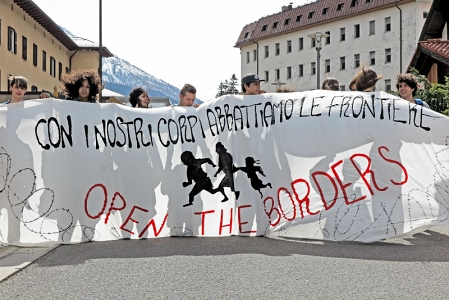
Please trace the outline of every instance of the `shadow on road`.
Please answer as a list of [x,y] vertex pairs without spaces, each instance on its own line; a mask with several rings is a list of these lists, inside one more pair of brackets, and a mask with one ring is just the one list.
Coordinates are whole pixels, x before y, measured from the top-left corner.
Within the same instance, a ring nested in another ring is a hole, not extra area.
[[141,240],[125,240],[102,242],[93,242],[71,245],[62,245],[36,262],[40,266],[76,265],[84,263],[89,260],[109,258],[144,258],[178,256],[213,256],[243,254],[257,254],[269,256],[282,256],[301,255],[370,260],[406,262],[449,262],[449,230],[444,227],[442,231],[432,229],[408,237],[367,244],[354,242],[338,242],[316,241],[296,239],[276,239],[257,237],[229,237],[207,238],[197,237],[145,239]]

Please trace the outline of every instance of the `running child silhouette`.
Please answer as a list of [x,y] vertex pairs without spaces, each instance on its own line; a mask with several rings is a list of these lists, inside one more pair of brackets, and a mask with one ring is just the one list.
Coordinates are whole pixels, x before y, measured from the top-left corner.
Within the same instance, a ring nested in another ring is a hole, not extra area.
[[260,193],[262,199],[263,197],[263,193],[259,190],[268,186],[272,189],[271,183],[268,183],[264,184],[258,177],[257,172],[261,174],[262,176],[266,177],[266,176],[263,171],[263,170],[260,166],[256,166],[255,163],[259,163],[254,158],[250,157],[246,157],[245,162],[245,167],[237,167],[236,170],[240,170],[246,173],[247,177],[250,179],[251,185],[252,187]]
[[224,191],[224,187],[229,187],[234,194],[235,192],[236,200],[239,199],[240,191],[235,191],[233,173],[235,173],[237,170],[233,163],[233,158],[231,154],[227,152],[227,150],[221,142],[216,143],[216,153],[218,153],[218,169],[213,177],[216,177],[222,170],[224,174],[224,177],[217,188],[224,196],[224,199],[220,202],[225,202],[229,200]]
[[[202,168],[202,164],[207,163],[215,167],[217,166],[209,158],[197,159],[193,156],[192,152],[188,151],[184,151],[181,155],[181,160],[183,164],[187,166],[187,182],[182,183],[183,187],[189,186],[194,180],[195,184],[189,194],[189,202],[183,205],[183,207],[189,206],[193,204],[194,198],[199,193],[204,190],[210,192],[208,193],[214,194],[221,190],[217,189],[214,189],[211,180],[203,170]],[[226,196],[223,191],[223,195]]]

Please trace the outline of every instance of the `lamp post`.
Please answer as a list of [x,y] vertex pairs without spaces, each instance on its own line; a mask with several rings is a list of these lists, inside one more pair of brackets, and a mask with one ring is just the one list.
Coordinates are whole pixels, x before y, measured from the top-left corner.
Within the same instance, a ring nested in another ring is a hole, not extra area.
[[[101,81],[102,85],[103,84],[102,77],[102,0],[99,0],[99,66],[98,73],[100,77]],[[103,101],[102,100],[102,91],[100,88],[99,95],[99,102]]]
[[329,34],[318,32],[313,33],[315,34],[310,34],[307,36],[315,40],[315,48],[317,52],[317,60],[316,64],[317,70],[317,89],[320,89],[320,52],[322,48],[321,43],[321,39],[329,37]]

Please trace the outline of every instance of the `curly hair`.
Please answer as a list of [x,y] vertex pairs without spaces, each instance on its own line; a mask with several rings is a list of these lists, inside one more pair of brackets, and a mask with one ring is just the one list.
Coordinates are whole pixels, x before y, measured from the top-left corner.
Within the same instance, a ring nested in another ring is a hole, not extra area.
[[129,98],[128,99],[132,107],[135,107],[139,101],[138,99],[141,94],[145,94],[147,92],[141,87],[136,87],[138,88],[134,88],[129,94]]
[[322,84],[322,90],[326,90],[328,88],[329,90],[338,91],[340,90],[339,83],[339,81],[338,80],[334,78],[329,77],[325,79]]
[[397,75],[396,87],[398,91],[399,89],[399,84],[402,82],[406,84],[413,90],[412,93],[413,98],[416,94],[416,93],[418,86],[417,80],[415,76],[413,74],[409,73],[404,73],[406,74],[401,74]]
[[104,88],[103,84],[101,83],[101,79],[98,73],[94,70],[89,70],[79,69],[69,73],[63,74],[61,79],[62,83],[62,89],[66,94],[70,98],[75,98],[79,97],[79,90],[82,85],[84,80],[88,80],[90,87],[88,99],[89,102],[95,102],[96,95]]

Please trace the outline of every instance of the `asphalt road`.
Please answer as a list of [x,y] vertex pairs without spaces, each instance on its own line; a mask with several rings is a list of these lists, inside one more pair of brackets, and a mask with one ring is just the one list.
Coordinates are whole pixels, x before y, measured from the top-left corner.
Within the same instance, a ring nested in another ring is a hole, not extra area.
[[206,238],[165,238],[141,240],[125,240],[60,246],[11,277],[0,283],[0,299],[245,299],[449,299],[449,228],[437,227],[411,237],[368,244],[261,238],[234,237]]

